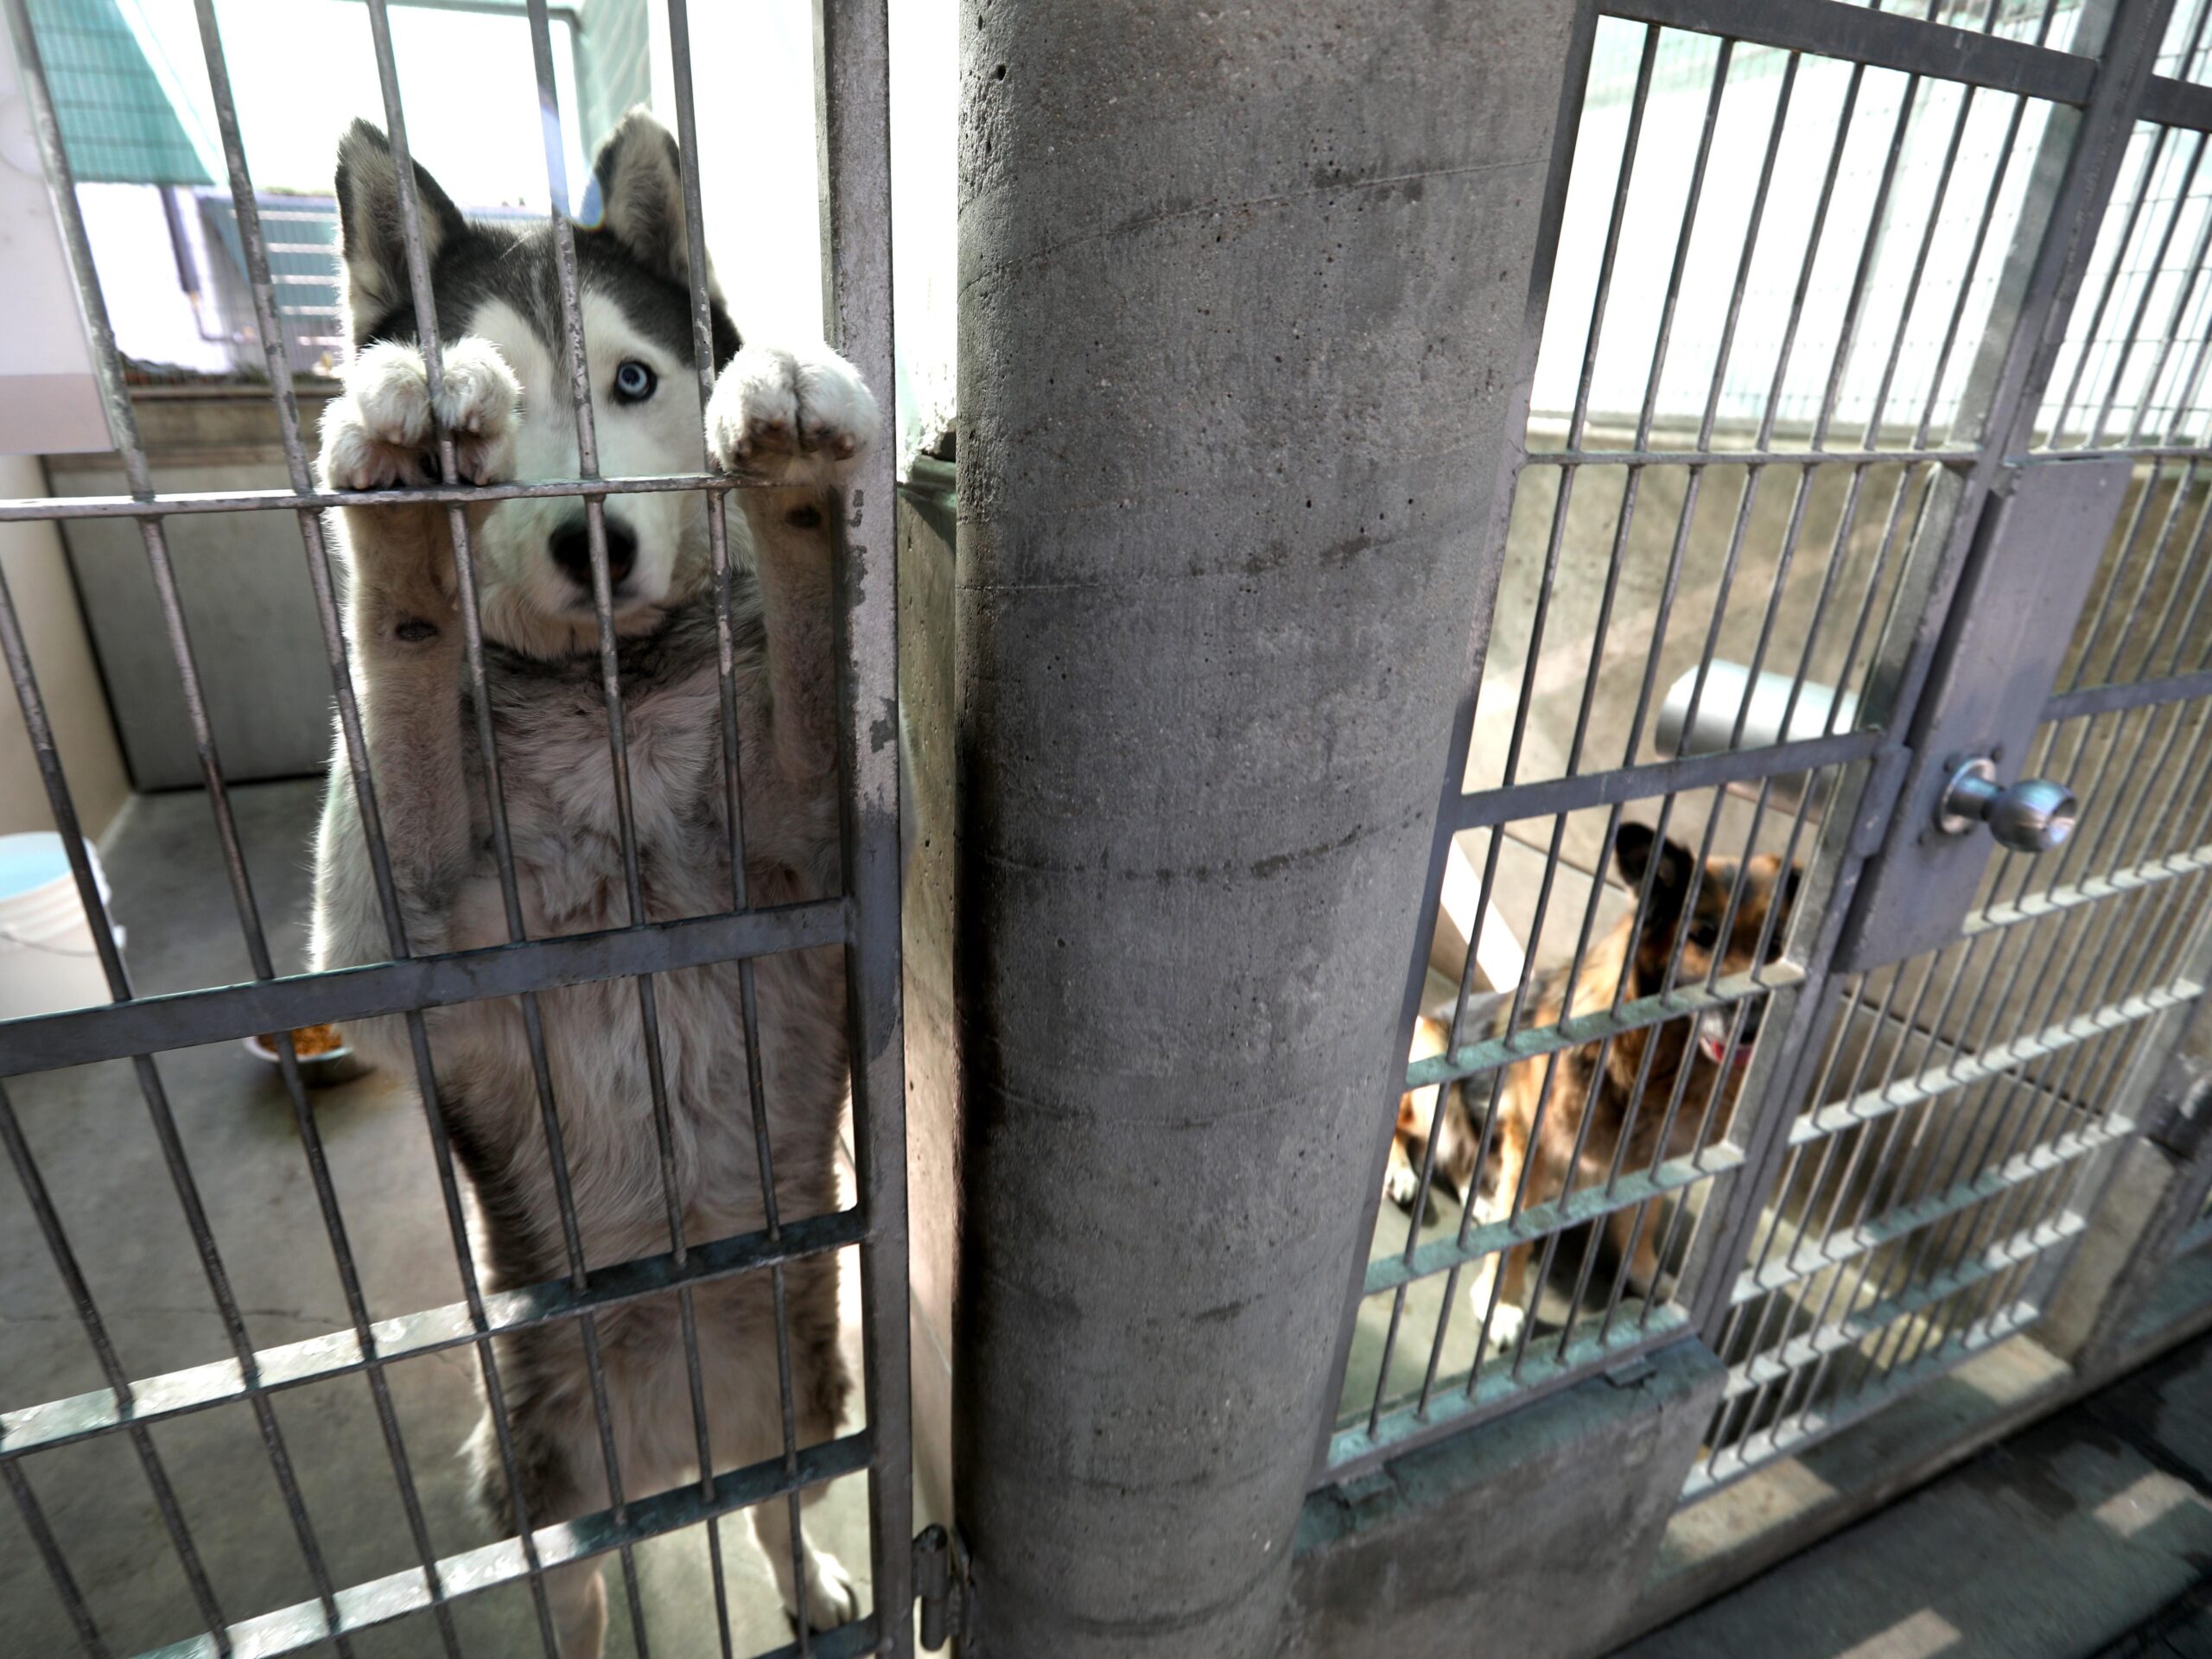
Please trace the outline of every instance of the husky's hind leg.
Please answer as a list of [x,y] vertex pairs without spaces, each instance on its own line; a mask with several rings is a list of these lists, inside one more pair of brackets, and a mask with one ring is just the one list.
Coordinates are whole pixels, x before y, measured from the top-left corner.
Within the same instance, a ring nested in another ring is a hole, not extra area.
[[[702,1334],[712,1342],[708,1373],[715,1379],[710,1404],[714,1456],[719,1471],[782,1459],[785,1446],[775,1313],[765,1284],[730,1285],[702,1307]],[[839,1342],[836,1262],[817,1257],[786,1268],[785,1320],[791,1368],[793,1443],[799,1450],[824,1444],[837,1436],[850,1385]],[[789,1499],[781,1495],[753,1507],[748,1516],[787,1615],[817,1630],[828,1630],[858,1616],[860,1599],[849,1575],[835,1556],[817,1548],[794,1520]]]
[[[599,1446],[583,1422],[563,1422],[548,1398],[524,1392],[510,1397],[510,1436],[523,1503],[516,1505],[489,1411],[480,1421],[468,1447],[480,1508],[502,1536],[526,1525],[533,1530],[605,1508],[607,1494]],[[594,1558],[548,1570],[543,1581],[561,1659],[601,1659],[607,1621],[607,1605],[600,1560]]]

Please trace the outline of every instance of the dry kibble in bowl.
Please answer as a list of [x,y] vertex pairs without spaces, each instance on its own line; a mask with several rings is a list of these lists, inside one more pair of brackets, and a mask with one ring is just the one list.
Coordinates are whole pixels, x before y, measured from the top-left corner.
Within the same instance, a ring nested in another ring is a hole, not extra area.
[[[296,1028],[291,1034],[296,1055],[302,1059],[314,1058],[336,1051],[345,1046],[345,1039],[334,1025],[324,1023]],[[276,1045],[273,1036],[267,1039],[272,1050]]]
[[344,1032],[338,1027],[326,1022],[294,1028],[291,1032],[257,1035],[243,1039],[243,1046],[271,1068],[283,1066],[282,1043],[289,1039],[300,1077],[310,1087],[321,1087],[353,1080],[366,1068],[352,1050]]

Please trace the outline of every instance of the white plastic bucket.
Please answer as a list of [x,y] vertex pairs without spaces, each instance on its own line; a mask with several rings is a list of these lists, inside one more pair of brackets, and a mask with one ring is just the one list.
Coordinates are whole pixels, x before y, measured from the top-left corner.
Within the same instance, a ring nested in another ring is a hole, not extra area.
[[[0,836],[0,1018],[21,1017],[108,1002],[111,998],[91,927],[69,868],[65,845],[58,833],[45,831]],[[111,891],[96,853],[88,842],[86,849],[105,906]],[[114,930],[119,949],[122,930]]]

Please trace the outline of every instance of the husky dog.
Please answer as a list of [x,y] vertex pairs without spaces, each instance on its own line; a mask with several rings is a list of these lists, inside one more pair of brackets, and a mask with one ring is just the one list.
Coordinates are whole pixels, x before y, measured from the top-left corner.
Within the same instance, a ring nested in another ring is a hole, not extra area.
[[[594,162],[602,222],[575,235],[599,463],[607,476],[691,472],[704,444],[714,468],[773,485],[734,495],[734,642],[749,904],[792,903],[830,891],[838,854],[831,553],[825,513],[878,430],[877,406],[855,368],[822,346],[744,348],[709,278],[717,385],[702,411],[696,377],[685,215],[676,145],[664,127],[633,111]],[[324,415],[319,469],[327,489],[351,492],[435,480],[433,415],[471,483],[575,477],[580,464],[550,230],[471,224],[421,168],[413,176],[445,352],[434,407],[416,334],[395,162],[383,133],[357,123],[341,143],[336,175],[351,346],[342,393]],[[690,1240],[738,1236],[763,1227],[738,967],[723,962],[656,976],[671,1145],[660,1147],[635,988],[611,981],[542,992],[543,1037],[582,1254],[593,1268],[666,1250],[665,1156]],[[467,678],[447,507],[362,505],[329,514],[347,569],[351,659],[402,920],[416,954],[501,944],[509,936]],[[534,938],[630,923],[600,674],[585,511],[574,497],[470,504],[489,697],[524,923]],[[664,492],[614,496],[603,509],[645,920],[731,908],[714,595],[703,499]],[[427,1012],[442,1122],[474,1190],[487,1288],[561,1280],[572,1265],[522,1006],[500,997]],[[579,1327],[567,1321],[502,1336],[494,1351],[513,1443],[512,1471],[488,1412],[469,1447],[481,1501],[496,1523],[543,1525],[605,1508],[612,1498]],[[760,1053],[777,1202],[785,1218],[836,1208],[837,1123],[848,1077],[842,959],[835,949],[762,957],[756,969]],[[596,1330],[622,1495],[635,1498],[695,1477],[696,1441],[677,1305],[667,1296],[601,1312]],[[711,1453],[718,1470],[774,1458],[783,1448],[770,1286],[746,1274],[694,1292]],[[383,960],[391,953],[341,735],[318,836],[314,957],[318,969]],[[835,1261],[817,1256],[785,1268],[798,1443],[833,1437],[850,1386],[839,1349]],[[838,1561],[792,1535],[787,1506],[766,1503],[752,1516],[787,1611],[825,1630],[855,1616],[855,1590]],[[566,1659],[601,1654],[606,1600],[595,1560],[550,1573],[547,1590]],[[388,1065],[411,1065],[404,1027],[386,1019],[356,1033]]]

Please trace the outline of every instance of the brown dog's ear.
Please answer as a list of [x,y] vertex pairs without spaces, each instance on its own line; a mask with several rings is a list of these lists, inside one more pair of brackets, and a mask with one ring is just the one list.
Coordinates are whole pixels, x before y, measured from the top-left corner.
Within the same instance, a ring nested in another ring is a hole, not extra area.
[[1631,822],[1620,824],[1614,844],[1614,862],[1629,887],[1640,895],[1656,853],[1658,869],[1651,877],[1650,898],[1644,917],[1645,930],[1670,929],[1680,914],[1689,888],[1694,861],[1688,849],[1670,838],[1662,842],[1649,827]]

